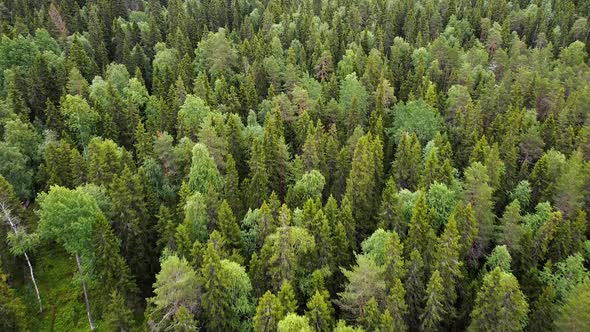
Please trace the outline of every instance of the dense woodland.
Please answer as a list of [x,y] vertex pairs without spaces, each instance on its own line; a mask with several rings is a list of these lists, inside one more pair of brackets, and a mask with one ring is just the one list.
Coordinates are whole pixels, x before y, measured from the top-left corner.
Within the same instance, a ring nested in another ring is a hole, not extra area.
[[590,0],[51,0],[0,0],[0,331],[8,331],[322,331],[590,331],[590,66]]

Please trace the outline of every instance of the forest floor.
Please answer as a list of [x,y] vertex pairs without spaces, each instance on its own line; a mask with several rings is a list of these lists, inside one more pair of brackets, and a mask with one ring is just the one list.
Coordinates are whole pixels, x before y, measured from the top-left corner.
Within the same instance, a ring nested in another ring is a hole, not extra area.
[[33,286],[28,279],[26,283],[16,286],[17,292],[23,297],[29,315],[37,317],[29,320],[31,324],[30,331],[87,331],[88,325],[82,294],[82,290],[74,278],[76,265],[72,257],[65,252],[50,245],[46,245],[36,252],[34,264],[35,272],[43,304],[43,313],[38,313],[38,307]]

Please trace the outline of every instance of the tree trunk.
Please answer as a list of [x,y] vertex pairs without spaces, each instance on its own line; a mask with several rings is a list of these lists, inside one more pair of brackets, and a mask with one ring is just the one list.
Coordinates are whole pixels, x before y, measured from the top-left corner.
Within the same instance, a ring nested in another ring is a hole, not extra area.
[[[42,307],[42,303],[39,290],[34,275],[34,271],[32,265],[28,256],[26,252],[24,252],[24,256],[27,262],[29,268],[32,281],[36,292],[36,296],[39,304],[39,310],[41,313],[43,309]],[[8,210],[3,202],[0,206],[4,215],[15,235],[18,234],[18,228],[13,220],[9,210]],[[17,220],[16,222],[18,222],[18,218]]]
[[87,313],[91,331],[95,331],[95,327],[91,312],[87,291],[84,279],[81,265],[79,255],[78,256],[77,252],[75,256],[78,269],[81,276],[82,285],[83,289],[84,297],[87,310]]
[[29,267],[31,277],[36,293],[37,298],[39,305],[39,312],[43,312],[41,297],[40,298],[40,293],[38,288],[34,274],[32,265],[26,252],[25,251],[24,256],[25,258]]

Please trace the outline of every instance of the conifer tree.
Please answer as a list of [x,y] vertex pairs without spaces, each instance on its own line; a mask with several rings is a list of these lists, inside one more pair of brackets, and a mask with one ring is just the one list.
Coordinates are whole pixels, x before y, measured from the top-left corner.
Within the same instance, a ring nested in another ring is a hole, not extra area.
[[475,305],[471,314],[471,322],[468,329],[470,331],[492,330],[511,331],[523,331],[526,325],[527,319],[528,305],[520,288],[517,280],[511,273],[502,271],[498,266],[484,277],[483,283],[477,294]]
[[399,187],[413,190],[417,189],[419,179],[421,160],[421,146],[415,133],[404,133],[400,138],[391,170],[393,176],[396,180]]
[[469,203],[465,206],[461,201],[455,208],[452,215],[457,222],[457,228],[461,237],[460,243],[461,243],[460,253],[460,257],[464,260],[471,249],[478,233],[477,223],[472,205],[473,204]]
[[253,323],[254,331],[259,332],[270,332],[277,331],[279,321],[283,320],[283,313],[284,311],[278,298],[268,290],[259,300],[256,310],[256,313],[253,319]]
[[408,326],[419,326],[419,317],[422,311],[422,306],[423,296],[425,289],[425,268],[422,256],[417,250],[413,250],[410,254],[407,264],[407,271],[405,280],[406,296],[406,301],[409,310],[408,321]]
[[192,159],[189,177],[188,185],[192,192],[196,192],[206,193],[210,186],[217,192],[221,192],[223,182],[218,169],[206,146],[200,143],[196,143],[192,150]]
[[347,239],[353,250],[357,248],[357,239],[356,235],[358,230],[356,229],[357,225],[352,212],[352,207],[349,199],[346,196],[342,199],[340,207],[339,220],[341,221],[344,228],[346,232]]
[[264,153],[269,186],[270,190],[276,192],[280,199],[285,196],[287,188],[286,178],[287,174],[287,162],[289,157],[286,143],[285,143],[283,119],[279,109],[275,109],[268,113],[265,122],[263,140],[262,144]]
[[331,315],[333,310],[332,309],[328,298],[327,298],[318,291],[312,296],[312,297],[307,304],[306,317],[309,319],[310,325],[314,331],[321,332],[331,331],[332,324],[333,324]]
[[406,232],[406,226],[403,220],[402,213],[402,203],[397,194],[398,190],[394,178],[390,176],[385,185],[385,187],[382,193],[381,204],[379,212],[379,227],[386,229],[395,231],[395,232],[404,236]]
[[391,316],[391,326],[394,331],[407,331],[408,327],[406,321],[406,317],[408,313],[408,306],[405,299],[406,297],[406,293],[402,283],[399,278],[394,280],[393,284],[390,288],[386,303],[386,312],[389,312]]
[[444,300],[445,297],[443,285],[443,281],[439,272],[436,269],[432,274],[427,286],[425,298],[425,307],[420,317],[421,319],[421,329],[424,331],[438,331],[445,315],[446,314]]
[[374,139],[370,133],[360,138],[355,148],[351,172],[347,180],[346,192],[346,196],[351,202],[354,217],[358,223],[357,232],[357,236],[365,236],[371,233],[375,229],[374,220],[374,216],[378,200],[378,192],[380,189],[379,179],[382,172],[382,164],[383,156],[381,143],[378,138]]
[[453,314],[454,305],[457,298],[457,293],[456,288],[462,277],[461,271],[463,263],[460,257],[460,236],[457,228],[457,224],[454,216],[451,216],[445,226],[444,232],[440,236],[436,249],[434,260],[434,269],[439,273],[443,291],[442,303],[444,312],[451,315]]
[[244,181],[243,183],[249,194],[247,201],[247,207],[254,208],[261,205],[268,195],[269,187],[269,178],[265,164],[266,164],[265,152],[259,139],[255,139],[252,144],[251,151],[251,156],[249,164],[250,172],[250,176],[249,181]]
[[233,251],[239,252],[241,248],[241,243],[240,230],[235,217],[227,201],[228,200],[223,200],[219,208],[218,215],[217,226],[222,236],[227,247],[227,251],[231,253]]
[[236,168],[236,163],[232,155],[228,154],[226,162],[226,172],[224,180],[224,196],[232,210],[237,217],[243,216],[242,199],[240,194],[240,190],[239,177],[238,172]]
[[0,272],[0,313],[2,314],[2,318],[0,321],[0,327],[2,330],[9,331],[25,330],[28,328],[26,323],[25,308],[20,299],[10,287],[7,282],[7,276]]
[[297,306],[297,301],[293,287],[289,281],[285,280],[281,285],[278,295],[277,295],[282,307],[285,317],[289,313],[296,313],[298,305]]
[[358,320],[360,325],[367,331],[374,331],[378,330],[381,325],[381,313],[377,302],[375,298],[376,297],[372,297],[366,304],[361,315]]
[[214,243],[210,241],[207,246],[203,255],[203,265],[201,269],[201,273],[204,279],[202,302],[203,309],[207,324],[207,330],[214,331],[229,330],[229,310],[231,298],[229,296],[221,269],[222,267],[219,254]]
[[434,256],[433,248],[436,242],[436,236],[431,226],[430,225],[428,212],[426,204],[425,194],[422,191],[419,195],[412,212],[412,216],[408,231],[408,236],[404,246],[408,257],[411,252],[417,250],[422,256],[422,258],[427,269]]
[[123,297],[117,291],[113,291],[110,296],[110,300],[105,315],[103,319],[104,320],[105,328],[111,331],[129,331],[134,324],[133,317],[132,313],[127,306]]
[[473,209],[478,228],[476,240],[470,252],[470,263],[477,265],[477,261],[482,257],[488,248],[493,235],[493,222],[494,216],[492,208],[493,208],[492,194],[494,189],[489,184],[489,178],[487,168],[479,162],[474,162],[465,172],[465,190],[466,200],[473,205]]

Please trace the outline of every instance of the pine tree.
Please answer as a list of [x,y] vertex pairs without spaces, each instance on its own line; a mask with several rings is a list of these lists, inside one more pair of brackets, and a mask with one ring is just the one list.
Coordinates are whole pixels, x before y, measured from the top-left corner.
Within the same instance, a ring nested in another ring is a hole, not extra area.
[[340,208],[339,219],[342,223],[346,232],[347,239],[353,250],[357,249],[357,225],[352,212],[352,207],[349,199],[345,196],[341,202]]
[[457,222],[457,228],[461,237],[460,244],[461,242],[460,255],[463,261],[464,261],[468,253],[471,249],[478,233],[477,224],[474,213],[473,208],[471,203],[468,203],[465,207],[461,201],[455,208],[452,215]]
[[264,131],[263,142],[262,142],[266,165],[266,169],[268,176],[270,190],[276,192],[281,200],[285,196],[287,188],[286,178],[287,172],[287,163],[289,156],[286,143],[285,143],[283,119],[279,109],[277,108],[267,114],[265,122]]
[[560,314],[555,324],[557,329],[561,331],[580,331],[587,330],[590,326],[589,320],[590,316],[589,304],[590,302],[590,281],[586,279],[571,290],[567,297],[564,299],[564,303],[560,311]]
[[388,289],[390,289],[395,286],[396,280],[404,278],[405,272],[405,266],[403,257],[404,249],[403,245],[400,241],[399,237],[394,230],[387,238],[384,249],[385,255],[384,259],[385,277],[386,284]]
[[[117,291],[125,298],[132,298],[137,295],[138,290],[127,262],[125,260],[120,253],[119,242],[109,224],[105,218],[99,216],[95,226],[95,231],[92,240],[95,244],[91,250],[94,250],[93,257],[94,260],[92,269],[97,278],[97,280],[108,292],[101,293],[99,296],[106,304],[111,291]],[[146,270],[146,276],[141,276],[140,282],[146,282],[150,280],[149,277],[151,262],[147,262],[142,268]],[[145,286],[143,283],[138,285]]]
[[174,238],[176,231],[177,223],[172,213],[167,206],[161,203],[158,213],[156,217],[158,221],[157,222],[156,229],[158,234],[158,238],[157,242],[158,252],[161,252],[162,249],[167,247],[173,250],[175,249],[175,242]]
[[308,227],[315,240],[316,243],[321,245],[316,246],[317,264],[316,268],[327,267],[331,268],[333,265],[333,245],[331,237],[332,232],[328,220],[321,209],[315,214],[315,215]]
[[129,265],[133,273],[138,280],[140,285],[148,286],[149,266],[150,256],[149,239],[151,231],[147,223],[148,213],[145,200],[145,194],[143,186],[138,176],[133,174],[129,168],[126,167],[120,176],[115,175],[109,187],[109,193],[112,203],[111,211],[117,211],[117,214],[113,216],[113,229],[116,235],[121,241],[121,245],[122,253]]
[[351,248],[348,239],[345,227],[341,221],[339,221],[333,229],[332,239],[331,239],[333,246],[333,255],[335,266],[342,267],[348,267],[352,256]]
[[467,202],[472,203],[475,218],[478,228],[476,240],[470,252],[470,264],[477,266],[477,261],[484,255],[490,244],[493,234],[493,220],[494,220],[492,195],[494,190],[489,184],[488,170],[485,166],[478,162],[474,162],[465,172],[465,194]]
[[420,317],[421,319],[421,329],[424,331],[437,331],[440,329],[440,325],[446,313],[444,301],[445,295],[443,285],[443,281],[439,272],[436,269],[429,280],[424,301],[425,301],[425,307],[423,312]]
[[394,324],[393,319],[389,310],[390,309],[386,309],[381,316],[380,329],[379,331],[387,332],[391,332],[396,331],[395,328]]
[[557,295],[554,286],[550,284],[544,287],[539,297],[535,302],[532,308],[529,321],[527,328],[528,330],[537,332],[546,331],[554,331],[555,329],[554,323],[558,314],[557,305]]
[[142,121],[138,121],[137,127],[135,128],[134,137],[134,142],[135,153],[139,162],[142,162],[153,155],[153,142],[151,134],[146,131],[144,125]]

